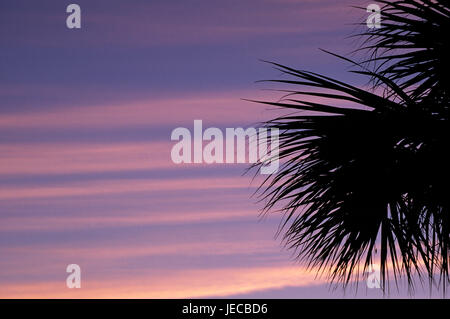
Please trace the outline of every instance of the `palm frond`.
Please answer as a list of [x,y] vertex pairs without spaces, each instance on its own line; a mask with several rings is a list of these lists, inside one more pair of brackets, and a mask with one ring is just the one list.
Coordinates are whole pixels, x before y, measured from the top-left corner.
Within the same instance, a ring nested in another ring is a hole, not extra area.
[[[383,75],[378,75],[379,80],[386,89],[396,92],[388,97],[378,95],[343,82],[316,73],[298,70],[274,63],[276,68],[292,79],[273,82],[303,87],[301,90],[285,90],[287,97],[279,102],[257,102],[291,110],[290,114],[267,122],[265,127],[280,129],[280,159],[283,163],[279,172],[265,181],[260,193],[267,202],[265,212],[275,210],[281,203],[284,214],[282,225],[286,245],[295,250],[299,259],[329,275],[332,282],[342,282],[345,286],[366,269],[373,262],[375,248],[379,243],[382,280],[384,288],[391,268],[395,278],[404,275],[412,286],[414,274],[427,274],[431,281],[437,268],[440,272],[442,283],[448,284],[449,218],[445,179],[448,175],[448,156],[443,145],[449,141],[443,135],[447,130],[446,123],[426,112],[401,88]],[[313,102],[307,97],[316,97],[327,102]],[[341,107],[342,102],[353,102],[353,107]],[[360,71],[364,75],[373,76],[365,71]]]
[[445,95],[448,102],[450,83],[448,75],[450,71],[450,43],[447,39],[450,28],[450,0],[406,0],[392,1],[380,0],[379,3],[383,5],[381,12],[382,16],[381,28],[364,32],[360,34],[366,40],[359,50],[368,51],[371,57],[364,62],[376,65],[376,73],[398,82],[400,87],[409,93],[411,97],[416,99],[425,97],[432,93],[436,96]]

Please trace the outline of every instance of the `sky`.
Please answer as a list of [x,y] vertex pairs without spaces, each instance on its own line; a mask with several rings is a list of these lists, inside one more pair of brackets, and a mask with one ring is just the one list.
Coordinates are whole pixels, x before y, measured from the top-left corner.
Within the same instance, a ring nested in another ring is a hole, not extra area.
[[[334,1],[330,0],[173,0],[99,0],[47,1],[1,0],[0,9],[0,298],[349,298],[384,298],[380,290],[361,288],[356,292],[330,289],[325,278],[297,263],[275,235],[281,216],[274,214],[261,218],[262,203],[253,195],[259,183],[244,173],[249,164],[173,164],[170,155],[174,142],[169,138],[176,127],[193,128],[194,120],[201,119],[205,127],[249,127],[274,116],[275,110],[242,99],[277,99],[279,93],[264,90],[273,86],[255,81],[280,78],[282,74],[261,60],[269,60],[350,80],[346,64],[322,52],[320,47],[343,55],[355,49],[355,40],[349,39],[356,28],[351,24],[363,20],[365,12],[350,6],[368,6],[368,2],[357,0]],[[77,263],[81,268],[81,289],[66,288],[66,266]],[[73,2],[81,7],[81,29],[68,29],[66,7]],[[402,291],[396,296],[409,296]]]

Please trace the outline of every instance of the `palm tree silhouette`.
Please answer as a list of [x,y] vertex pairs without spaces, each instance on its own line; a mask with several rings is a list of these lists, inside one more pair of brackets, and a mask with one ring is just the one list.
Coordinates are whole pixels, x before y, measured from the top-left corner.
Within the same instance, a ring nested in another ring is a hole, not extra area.
[[[400,1],[378,1],[382,7],[382,27],[357,34],[364,39],[358,51],[364,51],[366,59],[358,63],[333,54],[353,64],[353,72],[369,79],[373,90],[363,89],[317,73],[290,68],[276,63],[271,64],[289,78],[270,81],[289,86],[281,100],[277,102],[255,101],[292,111],[263,124],[268,128],[278,128],[280,132],[280,147],[279,154],[282,164],[279,171],[264,181],[258,191],[265,201],[264,212],[279,211],[285,213],[280,226],[286,246],[294,250],[298,259],[328,275],[331,283],[340,283],[346,286],[354,280],[358,280],[373,262],[378,246],[382,290],[386,289],[391,273],[395,280],[406,276],[409,288],[414,288],[415,278],[427,278],[445,292],[449,279],[450,218],[448,185],[450,160],[448,153],[450,89],[450,35],[450,0],[404,0]],[[256,167],[267,164],[261,161]]]

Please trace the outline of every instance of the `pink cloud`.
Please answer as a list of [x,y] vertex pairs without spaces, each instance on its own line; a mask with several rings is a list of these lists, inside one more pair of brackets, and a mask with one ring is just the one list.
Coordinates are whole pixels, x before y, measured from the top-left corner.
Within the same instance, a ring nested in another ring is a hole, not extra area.
[[103,180],[99,179],[94,181],[84,182],[75,182],[68,185],[52,186],[26,187],[6,187],[4,186],[0,187],[0,199],[51,198],[60,197],[83,196],[90,196],[110,194],[122,194],[140,192],[171,191],[180,190],[199,190],[248,188],[248,178],[226,177],[221,178],[197,178],[163,179],[140,180],[130,179],[121,179],[113,180],[109,179]]
[[114,128],[141,125],[159,126],[168,125],[174,126],[192,124],[194,119],[198,119],[217,124],[232,123],[236,121],[237,115],[240,121],[249,121],[253,123],[263,119],[264,106],[241,100],[241,98],[251,98],[256,99],[260,96],[269,96],[268,92],[251,92],[238,91],[226,93],[214,93],[189,95],[172,98],[159,98],[130,102],[122,102],[110,105],[91,105],[87,107],[65,107],[48,111],[13,114],[4,114],[0,119],[0,125],[3,129],[18,128],[75,128],[79,129],[88,128]]
[[167,142],[151,142],[139,143],[131,142],[129,143],[112,143],[108,144],[90,143],[78,143],[8,144],[0,144],[0,151],[3,155],[0,159],[0,175],[27,174],[64,174],[85,173],[147,169],[168,168],[178,168],[170,159],[171,143]]
[[124,298],[196,298],[214,296],[227,297],[225,296],[264,290],[300,286],[307,286],[323,284],[324,280],[316,279],[313,272],[300,267],[282,265],[267,267],[250,267],[240,268],[234,267],[219,269],[202,269],[159,272],[155,277],[146,272],[134,272],[118,279],[112,278],[100,281],[85,281],[81,289],[66,289],[64,281],[58,282],[53,281],[47,282],[39,282],[24,284],[6,284],[0,292],[0,298]]
[[254,211],[244,210],[201,210],[197,208],[192,208],[188,209],[180,209],[174,212],[162,212],[149,210],[136,212],[131,210],[126,211],[94,213],[90,216],[72,216],[65,214],[55,217],[45,217],[47,216],[35,217],[30,216],[22,217],[3,217],[0,226],[0,230],[5,231],[40,231],[44,232],[57,231],[62,229],[69,230],[77,230],[97,228],[160,225],[175,224],[198,223],[205,223],[215,221],[238,220],[247,218],[251,218],[257,220],[258,213],[256,207]]

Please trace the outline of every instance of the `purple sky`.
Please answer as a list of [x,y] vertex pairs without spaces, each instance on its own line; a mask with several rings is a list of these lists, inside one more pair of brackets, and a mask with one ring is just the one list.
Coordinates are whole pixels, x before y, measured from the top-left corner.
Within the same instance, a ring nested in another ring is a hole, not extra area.
[[[230,127],[249,126],[274,115],[266,107],[246,102],[240,98],[267,99],[275,96],[262,90],[270,85],[254,84],[255,80],[279,78],[281,74],[259,60],[270,60],[351,80],[345,72],[347,66],[317,49],[322,48],[345,55],[355,48],[355,43],[345,38],[354,32],[350,24],[364,19],[364,11],[352,9],[351,5],[367,6],[367,1],[260,0],[256,1],[230,0],[157,1],[77,0],[82,10],[82,29],[67,30],[65,8],[72,1],[45,1],[2,0],[0,6],[0,225],[0,297],[111,297],[174,298],[197,297],[332,298],[353,297],[354,293],[328,290],[324,280],[295,263],[274,237],[280,216],[260,220],[258,214],[262,206],[252,194],[257,185],[249,175],[241,176],[248,165],[174,165],[170,158],[170,132],[179,125],[192,129],[194,119],[202,119],[205,126]],[[65,287],[66,265],[78,263],[82,270],[82,289],[69,289]],[[380,290],[367,290],[363,285],[356,297],[382,297]]]

